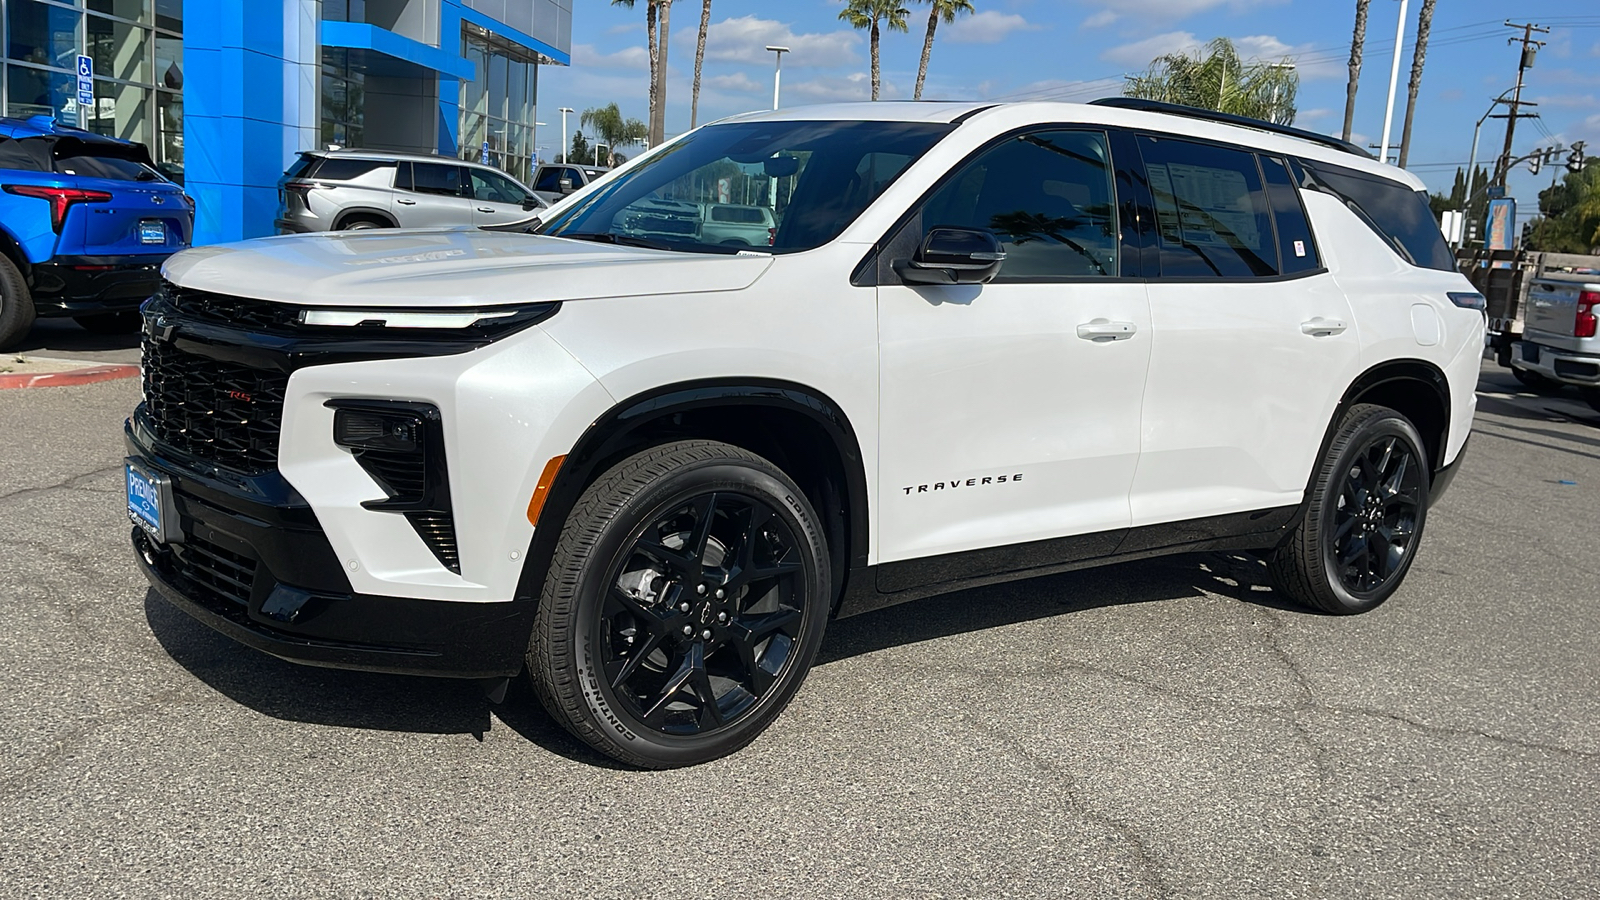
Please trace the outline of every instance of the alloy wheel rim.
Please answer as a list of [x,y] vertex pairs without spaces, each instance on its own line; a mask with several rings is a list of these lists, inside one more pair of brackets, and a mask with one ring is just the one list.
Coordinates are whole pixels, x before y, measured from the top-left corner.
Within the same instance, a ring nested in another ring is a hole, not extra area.
[[1420,463],[1408,442],[1396,436],[1385,436],[1372,441],[1358,453],[1344,474],[1334,514],[1329,553],[1331,565],[1341,584],[1353,594],[1370,595],[1380,590],[1397,577],[1414,550],[1422,508],[1422,480]]
[[777,689],[795,656],[805,620],[806,577],[798,542],[789,523],[763,500],[744,494],[723,491],[703,494],[660,507],[632,537],[607,574],[596,639],[599,675],[620,706],[645,730],[671,736],[692,737],[727,728],[746,718]]

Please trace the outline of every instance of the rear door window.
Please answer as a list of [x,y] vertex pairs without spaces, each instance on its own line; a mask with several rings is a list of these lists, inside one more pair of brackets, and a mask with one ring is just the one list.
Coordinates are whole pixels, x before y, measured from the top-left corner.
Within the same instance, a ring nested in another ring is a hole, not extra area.
[[561,189],[559,183],[563,175],[563,170],[559,168],[542,168],[534,186],[534,190],[545,192],[557,192]]
[[[1106,136],[1098,131],[1044,130],[1010,137],[984,151],[960,169],[928,199],[922,210],[923,237],[934,227],[955,226],[988,230],[997,236],[1008,254],[996,282],[1043,282],[1119,275],[1113,168]],[[858,179],[874,184],[878,180],[870,168],[856,170]]]
[[1320,259],[1307,218],[1292,179],[1291,173],[1282,159],[1262,156],[1260,162],[1267,186],[1267,192],[1278,234],[1282,273],[1287,275],[1316,270],[1321,267]]
[[1231,278],[1271,277],[1278,274],[1278,255],[1272,219],[1254,153],[1236,149],[1164,137],[1140,136],[1139,143],[1155,204],[1162,277]]
[[462,187],[461,167],[453,165],[418,162],[412,165],[412,190],[418,193],[445,196],[458,197],[463,196]]
[[1446,271],[1455,271],[1454,260],[1428,204],[1427,195],[1394,181],[1319,161],[1298,160],[1308,177],[1305,186],[1339,197],[1404,259],[1416,266]]

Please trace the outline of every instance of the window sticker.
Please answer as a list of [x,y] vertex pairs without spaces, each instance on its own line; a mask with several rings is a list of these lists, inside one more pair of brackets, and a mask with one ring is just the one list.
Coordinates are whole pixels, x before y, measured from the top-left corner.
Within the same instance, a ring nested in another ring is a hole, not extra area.
[[1306,256],[1305,242],[1302,240],[1294,240],[1293,246],[1296,257],[1302,258]]

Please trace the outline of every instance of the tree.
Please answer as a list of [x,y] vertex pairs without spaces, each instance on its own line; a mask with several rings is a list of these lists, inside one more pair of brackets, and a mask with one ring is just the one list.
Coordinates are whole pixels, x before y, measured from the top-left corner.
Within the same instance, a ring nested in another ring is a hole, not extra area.
[[847,6],[839,15],[839,19],[849,22],[852,27],[858,30],[868,30],[870,35],[871,81],[871,100],[878,101],[880,94],[880,26],[903,33],[908,31],[907,17],[910,10],[900,5],[900,0],[849,0]]
[[1408,100],[1404,121],[1398,165],[1404,169],[1408,160],[1414,113],[1417,102],[1436,0],[1424,0],[1419,16],[1419,22],[1412,69],[1408,89]]
[[690,129],[697,126],[698,104],[700,93],[703,61],[711,13],[712,0],[703,0],[702,12],[699,25],[693,79]]
[[570,147],[566,153],[559,157],[556,161],[560,163],[574,162],[579,163],[593,163],[593,150],[582,131],[575,129],[573,133]]
[[618,165],[616,151],[618,147],[642,143],[648,139],[648,128],[641,120],[624,118],[618,105],[613,102],[607,106],[587,109],[580,116],[580,126],[590,128],[598,141],[607,145],[608,165]]
[[1600,162],[1591,162],[1575,173],[1568,173],[1562,181],[1539,193],[1540,218],[1531,223],[1527,245],[1529,249],[1584,254],[1592,253],[1600,243]]
[[668,56],[670,29],[670,13],[673,0],[652,0],[659,10],[659,37],[653,79],[655,103],[650,112],[647,146],[656,146],[665,140],[664,118],[667,90]]
[[1362,57],[1370,0],[1357,0],[1355,21],[1348,66],[1349,74],[1342,138],[1348,142],[1351,138],[1357,90],[1362,64]]
[[918,0],[929,4],[930,8],[927,27],[913,99],[920,100],[922,95],[938,22],[942,19],[947,24],[952,24],[959,14],[971,14],[975,11],[971,0]]
[[1190,53],[1166,54],[1155,59],[1146,73],[1127,77],[1124,92],[1126,96],[1167,102],[1289,124],[1293,123],[1299,78],[1297,71],[1286,63],[1244,63],[1230,39],[1218,37],[1201,49]]
[[[647,50],[649,69],[649,99],[648,124],[651,145],[658,142],[654,129],[658,119],[665,119],[661,111],[664,104],[666,40],[658,40],[658,16],[662,18],[661,27],[665,32],[667,15],[665,11],[670,5],[671,0],[646,0]],[[612,5],[631,9],[635,7],[635,0],[611,0]]]

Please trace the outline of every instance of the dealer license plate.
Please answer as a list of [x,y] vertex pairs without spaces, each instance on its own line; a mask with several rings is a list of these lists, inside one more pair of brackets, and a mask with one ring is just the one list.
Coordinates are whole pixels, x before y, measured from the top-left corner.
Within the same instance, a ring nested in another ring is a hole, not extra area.
[[127,495],[127,507],[129,518],[159,543],[169,543],[167,529],[171,524],[168,520],[172,508],[170,484],[164,476],[147,471],[129,459],[125,464]]
[[165,244],[167,237],[164,223],[158,220],[142,220],[139,224],[139,237],[141,244]]

